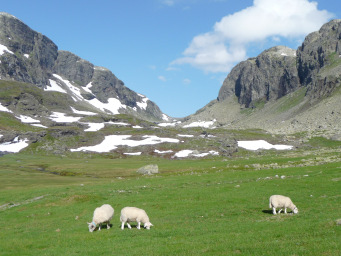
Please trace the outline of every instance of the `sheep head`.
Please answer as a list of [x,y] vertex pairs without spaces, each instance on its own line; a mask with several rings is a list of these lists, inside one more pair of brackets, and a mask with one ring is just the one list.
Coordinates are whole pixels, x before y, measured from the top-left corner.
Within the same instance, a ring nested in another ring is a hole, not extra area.
[[148,229],[149,230],[152,225],[153,227],[153,224],[149,222],[145,222],[147,223],[144,223],[144,228]]
[[92,222],[90,223],[86,223],[88,224],[89,232],[93,232],[96,228],[96,223]]

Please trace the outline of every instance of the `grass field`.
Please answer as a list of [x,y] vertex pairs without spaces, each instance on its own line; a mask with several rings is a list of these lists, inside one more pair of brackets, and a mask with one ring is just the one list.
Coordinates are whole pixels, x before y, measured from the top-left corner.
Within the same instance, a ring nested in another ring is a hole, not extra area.
[[[304,155],[299,153],[270,151],[263,154],[241,151],[232,158],[214,157],[207,159],[172,160],[152,157],[130,157],[123,159],[95,156],[86,158],[76,154],[62,157],[58,156],[40,156],[28,154],[16,154],[6,155],[0,158],[0,255],[334,255],[341,255],[341,227],[335,223],[341,216],[341,162],[339,150],[327,150],[317,159],[315,151]],[[149,230],[137,230],[134,224],[132,230],[121,230],[119,220],[120,210],[126,206],[136,206],[146,210],[154,226]],[[105,203],[111,204],[115,210],[111,229],[107,230],[104,226],[101,231],[89,232],[86,223],[91,221],[94,209]],[[290,197],[299,209],[299,215],[281,214],[274,216],[269,208],[268,198],[273,194],[282,194]],[[161,174],[151,176],[142,176],[135,173],[138,168],[149,163],[157,163]],[[322,161],[321,158],[334,160],[329,162]]]

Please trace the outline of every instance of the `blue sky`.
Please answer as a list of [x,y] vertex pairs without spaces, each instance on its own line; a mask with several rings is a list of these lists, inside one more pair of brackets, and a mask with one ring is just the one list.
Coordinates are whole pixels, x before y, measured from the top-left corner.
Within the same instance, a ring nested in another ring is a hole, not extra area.
[[232,67],[249,57],[255,57],[264,50],[276,45],[283,45],[296,49],[302,42],[307,34],[317,30],[326,22],[334,18],[341,18],[341,6],[338,0],[320,0],[316,1],[302,0],[135,0],[61,0],[57,1],[37,0],[0,0],[1,11],[14,15],[33,29],[45,35],[55,42],[60,50],[67,50],[96,65],[108,68],[131,89],[146,96],[157,104],[163,112],[173,117],[182,117],[192,114],[218,96],[219,89]]

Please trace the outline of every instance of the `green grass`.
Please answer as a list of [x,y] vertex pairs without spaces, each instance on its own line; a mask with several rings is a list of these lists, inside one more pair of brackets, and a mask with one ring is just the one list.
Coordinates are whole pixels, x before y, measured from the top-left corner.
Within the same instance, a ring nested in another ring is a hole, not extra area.
[[307,89],[308,88],[303,87],[297,90],[293,93],[281,98],[278,101],[280,104],[278,108],[275,110],[279,113],[283,113],[297,106],[302,102],[303,102]]
[[[171,160],[149,157],[134,157],[123,159],[111,159],[109,155],[70,154],[64,157],[17,154],[7,155],[0,158],[0,206],[7,205],[0,209],[0,241],[1,255],[202,255],[339,255],[341,232],[335,221],[340,218],[341,189],[340,160],[329,163],[307,166],[291,166],[287,168],[257,170],[248,167],[258,163],[265,164],[277,163],[281,166],[289,162],[295,163],[301,161],[303,157],[300,152],[282,153],[272,151],[263,155],[250,152],[247,157],[242,155],[226,159],[220,157],[196,160]],[[120,230],[119,213],[124,206],[136,206],[146,210],[154,226],[149,230],[137,230],[134,225],[132,230]],[[89,233],[86,222],[91,220],[94,209],[104,203],[109,203],[114,207],[115,211],[111,230],[104,229]],[[285,214],[273,216],[268,206],[268,197],[273,194],[282,194],[290,196],[301,212],[297,215]],[[155,176],[141,176],[136,174],[136,169],[148,163],[159,164],[160,174]],[[45,170],[58,172],[68,170],[79,174],[74,176],[65,176],[39,171],[39,166]],[[337,153],[327,152],[322,157],[333,156],[337,158]],[[312,160],[316,157],[313,152],[303,158]],[[275,175],[286,175],[285,179],[276,178]]]

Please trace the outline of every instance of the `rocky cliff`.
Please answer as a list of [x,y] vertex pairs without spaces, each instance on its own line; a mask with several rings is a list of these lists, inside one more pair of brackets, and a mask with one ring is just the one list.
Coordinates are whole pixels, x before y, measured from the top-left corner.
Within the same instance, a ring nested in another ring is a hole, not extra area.
[[298,73],[296,67],[296,51],[292,49],[282,46],[277,46],[265,51],[255,58],[251,58],[238,64],[230,73],[225,80],[219,92],[218,100],[222,101],[231,96],[237,96],[239,103],[248,107],[253,107],[254,103],[259,100],[275,100],[297,89],[300,85]]
[[161,120],[166,117],[161,111],[157,105],[146,97],[131,90],[109,70],[102,67],[98,67],[68,51],[60,51],[56,45],[47,37],[33,30],[17,18],[7,13],[0,13],[0,76],[1,80],[11,80],[33,84],[44,90],[55,90],[69,95],[69,97],[83,106],[87,106],[109,114],[113,114],[124,113],[134,115],[140,118],[157,121]]
[[308,88],[307,94],[313,98],[320,98],[331,93],[340,83],[341,65],[341,20],[333,20],[322,26],[320,30],[309,34],[297,51],[283,46],[277,46],[265,51],[255,58],[251,58],[238,64],[230,73],[225,80],[219,92],[218,99],[220,102],[231,96],[237,96],[239,103],[248,107],[252,107],[254,102],[261,99],[268,101],[278,99],[287,94],[294,91],[303,86]]
[[330,95],[340,84],[341,80],[341,19],[337,20],[333,20],[322,26],[320,30],[312,33],[307,36],[302,44],[297,51],[297,67],[301,84],[307,87],[308,91],[307,93],[311,98],[318,99],[322,97]]
[[295,50],[282,46],[277,46],[263,52],[255,58],[250,58],[240,63],[233,68],[224,81],[217,98],[191,116],[187,117],[184,121],[191,122],[198,120],[216,120],[216,124],[224,125],[234,128],[259,128],[271,131],[288,133],[302,131],[320,131],[325,134],[329,133],[341,138],[341,103],[340,99],[341,91],[341,20],[332,20],[321,27],[319,31],[309,34],[299,48]]

